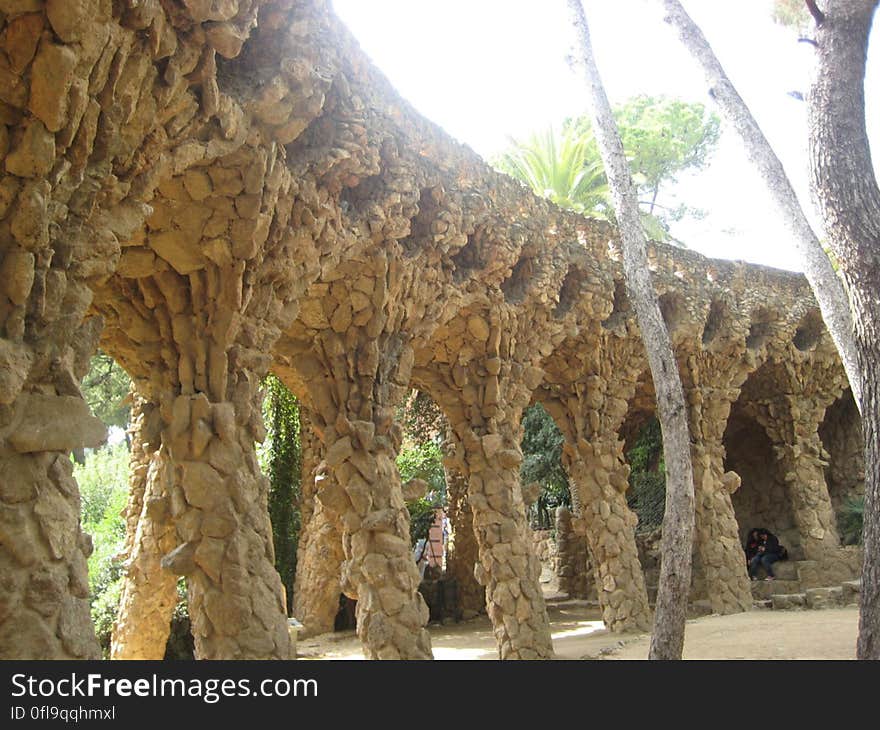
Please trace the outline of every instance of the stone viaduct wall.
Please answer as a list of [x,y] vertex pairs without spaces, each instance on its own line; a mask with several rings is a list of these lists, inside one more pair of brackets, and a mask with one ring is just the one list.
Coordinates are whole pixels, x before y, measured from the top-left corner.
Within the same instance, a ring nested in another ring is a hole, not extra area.
[[[393,414],[412,384],[429,392],[450,420],[457,478],[466,490],[461,531],[472,525],[475,569],[503,658],[548,658],[553,650],[519,483],[521,413],[534,399],[544,403],[563,431],[577,514],[585,526],[605,621],[614,629],[648,626],[650,614],[624,494],[627,474],[619,431],[629,412],[650,405],[650,377],[626,298],[613,228],[557,209],[489,167],[402,101],[320,0],[0,0],[0,657],[89,658],[99,655],[88,613],[86,567],[91,541],[79,528],[79,497],[67,454],[103,442],[103,429],[84,404],[78,385],[98,344],[125,366],[137,387],[137,430],[127,546],[128,584],[112,653],[118,657],[159,657],[166,599],[178,576],[186,576],[197,657],[208,658],[287,658],[289,651],[282,584],[274,570],[265,478],[260,474],[253,443],[263,437],[258,382],[272,368],[304,402],[318,442],[308,511],[322,520],[302,549],[334,566],[328,580],[358,600],[358,631],[371,658],[424,658],[431,654],[396,458],[402,436]],[[731,498],[740,479],[725,470],[725,432],[732,407],[767,432],[806,556],[819,556],[837,544],[818,428],[846,381],[806,283],[801,276],[655,246],[651,264],[688,393],[697,494],[697,554],[716,610],[740,611],[751,604]]]

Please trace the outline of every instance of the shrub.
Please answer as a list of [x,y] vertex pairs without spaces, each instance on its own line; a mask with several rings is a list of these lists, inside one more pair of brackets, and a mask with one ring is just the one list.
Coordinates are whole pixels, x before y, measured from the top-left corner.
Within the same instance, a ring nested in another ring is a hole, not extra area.
[[119,557],[125,539],[125,523],[121,515],[128,497],[129,452],[125,444],[121,443],[90,452],[83,465],[74,465],[74,475],[79,485],[82,505],[82,529],[92,537],[94,550],[88,561],[91,612],[97,636],[105,656],[109,655],[111,632],[116,619],[122,586],[122,567]]
[[864,497],[849,498],[842,506],[838,517],[839,529],[842,543],[847,545],[862,544],[862,539],[864,512]]
[[627,500],[629,506],[638,516],[639,522],[637,532],[649,531],[661,526],[665,510],[665,474],[656,472],[641,472],[632,474],[630,478],[631,485]]

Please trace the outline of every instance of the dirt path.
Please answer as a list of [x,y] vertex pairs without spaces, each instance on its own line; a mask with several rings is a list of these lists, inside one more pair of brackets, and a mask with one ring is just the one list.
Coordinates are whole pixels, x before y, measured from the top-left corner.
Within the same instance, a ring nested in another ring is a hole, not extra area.
[[[691,620],[687,623],[684,659],[854,659],[858,622],[857,606],[848,607],[822,610],[784,611],[759,610],[727,616],[712,615]],[[557,657],[561,659],[647,659],[650,638],[648,634],[611,634],[605,630],[597,608],[581,601],[566,601],[548,607]],[[491,626],[487,618],[481,617],[471,621],[445,626],[429,625],[435,659],[493,660],[498,658]],[[359,642],[353,631],[318,636],[299,642],[298,653],[301,659],[363,659]]]

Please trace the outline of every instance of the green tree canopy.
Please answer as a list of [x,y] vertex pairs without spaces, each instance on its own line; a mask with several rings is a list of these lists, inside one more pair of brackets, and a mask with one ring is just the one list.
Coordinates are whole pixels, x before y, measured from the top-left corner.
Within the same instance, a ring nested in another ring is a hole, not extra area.
[[130,403],[128,399],[131,381],[127,373],[116,363],[114,359],[102,351],[98,351],[91,359],[89,372],[83,380],[82,389],[83,395],[94,415],[108,426],[127,427],[130,419]]
[[288,612],[292,607],[297,548],[301,525],[299,502],[301,491],[302,452],[301,448],[299,404],[296,398],[275,375],[269,373],[263,381],[264,399],[264,421],[267,427],[267,437],[261,449],[263,466],[269,477],[268,509],[272,528],[276,566],[286,590]]
[[523,438],[521,446],[523,453],[523,460],[520,471],[521,482],[525,485],[536,481],[542,485],[541,493],[533,508],[533,522],[545,527],[551,526],[553,522],[550,510],[559,506],[572,506],[568,478],[561,460],[564,437],[553,419],[541,405],[536,403],[524,412],[522,421],[523,431]]
[[[660,191],[665,185],[676,182],[681,172],[703,168],[717,145],[720,134],[720,119],[699,103],[691,103],[665,97],[640,95],[630,99],[615,110],[615,116],[643,207],[643,227],[651,239],[669,240],[668,222],[688,215],[699,216],[701,211],[681,205],[672,207],[661,204]],[[614,220],[607,182],[594,135],[587,117],[566,120],[559,131],[551,130],[534,134],[524,141],[511,140],[510,148],[495,161],[495,167],[527,184],[533,191],[560,206],[587,215]]]
[[610,208],[608,197],[608,189],[603,167],[593,138],[570,126],[565,126],[560,132],[550,129],[542,133],[534,133],[525,141],[510,140],[510,148],[496,160],[495,167],[525,183],[537,194],[547,198],[557,205],[580,213],[603,217]]

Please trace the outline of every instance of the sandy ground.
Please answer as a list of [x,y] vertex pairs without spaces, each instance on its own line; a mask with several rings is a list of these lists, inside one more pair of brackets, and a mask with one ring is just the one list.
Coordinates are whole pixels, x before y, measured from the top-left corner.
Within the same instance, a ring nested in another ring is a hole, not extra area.
[[[714,615],[689,620],[686,629],[684,659],[854,659],[858,624],[858,610],[856,606],[823,610],[775,611],[763,609],[727,616]],[[647,658],[650,634],[612,634],[605,631],[598,608],[582,601],[565,601],[548,605],[554,647],[558,658],[571,660],[586,659],[622,660]],[[497,650],[489,621],[485,616],[458,624],[429,626],[435,660],[497,660]],[[359,642],[353,630],[315,637],[299,641],[298,654],[301,659],[363,659]]]

